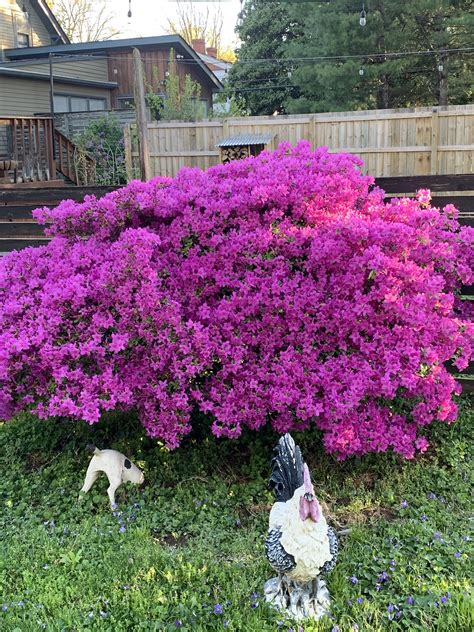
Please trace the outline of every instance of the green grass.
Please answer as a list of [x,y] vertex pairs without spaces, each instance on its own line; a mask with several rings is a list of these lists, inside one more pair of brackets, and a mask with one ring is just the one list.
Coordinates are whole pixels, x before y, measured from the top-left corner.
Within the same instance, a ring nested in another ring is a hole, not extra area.
[[[261,601],[263,582],[273,575],[263,553],[269,509],[273,500],[267,488],[270,453],[278,437],[268,431],[246,434],[237,442],[209,438],[204,427],[173,453],[145,437],[135,418],[116,414],[94,427],[57,420],[42,422],[26,415],[0,427],[0,630],[28,632],[33,630],[170,631],[174,630],[263,632],[301,628]],[[408,463],[392,455],[373,455],[340,463],[323,453],[317,431],[295,436],[312,471],[316,492],[334,526],[352,530],[342,538],[339,561],[328,582],[333,601],[332,618],[301,625],[305,632],[318,632],[338,626],[341,632],[352,630],[355,623],[362,632],[397,630],[473,631],[474,613],[470,581],[472,546],[472,456],[469,452],[474,438],[474,416],[468,398],[461,400],[460,422],[452,425],[439,424],[429,429],[432,448],[421,458]],[[105,477],[100,478],[81,504],[76,501],[90,456],[84,448],[89,443],[121,450],[145,470],[147,484],[140,489],[127,483],[117,493],[120,516],[109,511]],[[215,614],[214,605],[221,604],[223,614]]]

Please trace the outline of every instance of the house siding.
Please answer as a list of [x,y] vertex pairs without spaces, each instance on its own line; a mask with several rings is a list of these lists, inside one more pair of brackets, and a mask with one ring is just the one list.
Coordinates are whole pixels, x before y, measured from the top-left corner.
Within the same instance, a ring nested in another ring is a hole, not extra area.
[[[109,52],[109,80],[118,82],[119,86],[113,93],[113,107],[117,107],[119,97],[134,95],[134,73],[132,52],[127,51]],[[158,93],[163,90],[163,84],[169,64],[170,48],[150,50],[146,49],[140,51],[147,85],[152,87],[154,92]],[[209,81],[203,79],[202,72],[194,68],[193,64],[176,62],[176,68],[182,90],[184,87],[185,75],[189,74],[201,87],[201,99],[207,99],[210,108],[212,102],[212,88]]]
[[[46,114],[50,112],[50,102],[49,83],[45,81],[12,77],[0,77],[0,116],[30,116],[41,113]],[[95,88],[73,85],[62,82],[54,82],[54,93],[105,98],[107,103],[107,107],[110,107],[110,91],[106,89]]]
[[[58,76],[69,77],[76,79],[82,79],[90,81],[106,82],[109,81],[107,60],[103,59],[91,61],[87,60],[60,62],[53,59],[53,74]],[[23,63],[9,64],[9,67],[15,67],[19,69],[49,75],[49,61],[46,57],[34,63],[29,63],[26,65]]]
[[[15,28],[15,19],[17,20],[20,32],[28,33],[30,37],[30,44],[35,47],[49,45],[51,42],[51,34],[46,27],[33,8],[28,0],[23,1],[11,0],[0,0],[0,49],[17,48],[17,42]],[[22,11],[23,3],[29,12],[29,25],[24,24]]]

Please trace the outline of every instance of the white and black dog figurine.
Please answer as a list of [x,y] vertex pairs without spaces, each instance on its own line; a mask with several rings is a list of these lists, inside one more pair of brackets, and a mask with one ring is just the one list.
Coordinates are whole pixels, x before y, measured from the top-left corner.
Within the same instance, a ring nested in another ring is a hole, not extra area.
[[100,450],[94,446],[94,454],[88,467],[84,484],[80,493],[87,493],[97,479],[100,472],[104,472],[108,478],[109,484],[107,491],[112,508],[115,508],[115,493],[118,487],[124,482],[128,481],[137,484],[142,484],[144,481],[144,473],[136,466],[126,456],[119,452],[114,450]]

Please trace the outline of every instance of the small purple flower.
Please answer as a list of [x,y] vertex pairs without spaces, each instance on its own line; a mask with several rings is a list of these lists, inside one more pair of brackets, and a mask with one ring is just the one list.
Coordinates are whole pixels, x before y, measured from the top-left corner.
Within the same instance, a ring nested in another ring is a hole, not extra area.
[[123,526],[120,526],[119,531],[120,533],[124,533],[126,530],[126,529],[125,525],[121,525]]
[[182,627],[182,621],[180,619],[176,619],[178,620],[175,620],[174,624],[176,625],[174,626],[178,628]]
[[359,627],[357,623],[354,623],[351,628],[353,630],[357,630],[355,631],[359,630]]
[[240,519],[236,519],[235,524],[236,527],[239,528],[241,527],[241,523]]
[[126,590],[130,590],[130,586],[129,585],[125,585],[121,587],[123,588],[121,589]]
[[381,589],[381,585],[380,583],[376,583],[375,586],[376,591],[379,592]]
[[22,601],[18,601],[16,605],[20,607],[23,607],[24,606],[24,602]]
[[219,615],[221,615],[223,612],[223,608],[221,604],[215,604],[213,610],[214,614]]
[[428,521],[427,520],[427,518],[426,514],[423,514],[421,517],[421,521],[424,522]]
[[437,532],[436,531],[433,535],[433,539],[438,541],[441,540],[441,533]]
[[405,500],[404,499],[401,503],[401,508],[406,509],[409,505],[409,503]]
[[432,492],[431,492],[427,494],[427,498],[430,500],[436,500],[437,498],[437,496]]
[[340,627],[336,625],[335,627],[334,625],[332,629],[331,632],[340,632]]
[[387,572],[385,571],[384,571],[378,575],[378,580],[380,583],[384,583],[389,580],[389,576]]
[[434,604],[434,605],[436,608],[439,607],[439,602],[435,601]]
[[395,559],[394,561],[393,558],[390,562],[390,565],[392,569],[393,571],[393,569],[396,565]]
[[397,611],[396,614],[396,618],[398,618],[398,619],[402,616],[402,612],[401,611]]
[[224,620],[223,625],[224,628],[227,628],[229,624],[229,621],[228,620]]
[[414,603],[414,598],[411,596],[410,596],[406,599],[406,603],[409,605],[413,605]]
[[360,604],[364,603],[363,602],[363,597],[358,597],[357,599],[357,603]]
[[2,604],[1,608],[3,612],[4,612],[8,610],[8,606],[6,604]]
[[441,598],[441,603],[443,603],[443,604],[447,602],[448,601],[448,597],[445,595],[444,594]]
[[394,606],[393,604],[389,604],[387,608],[388,612],[391,613],[394,611]]
[[258,599],[259,595],[257,592],[253,592],[250,597],[252,601],[256,601]]
[[109,615],[109,613],[105,611],[102,611],[102,609],[99,613],[102,618],[107,618]]
[[358,578],[354,575],[350,577],[350,582],[354,585],[358,583]]
[[254,609],[256,609],[258,607],[258,603],[255,602],[251,604],[251,608]]
[[462,553],[458,551],[454,553],[454,557],[456,558],[460,558],[462,554],[460,554]]
[[464,537],[463,535],[463,539],[465,542],[470,541],[470,540],[469,536],[465,535]]
[[347,602],[347,604],[350,608],[351,607],[353,606],[353,602],[350,598]]

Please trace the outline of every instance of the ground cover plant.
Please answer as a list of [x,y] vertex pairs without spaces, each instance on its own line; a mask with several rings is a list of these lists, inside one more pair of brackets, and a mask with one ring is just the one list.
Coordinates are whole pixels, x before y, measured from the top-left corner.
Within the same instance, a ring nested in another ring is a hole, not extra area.
[[[0,630],[14,632],[98,630],[114,632],[163,631],[315,632],[384,632],[388,630],[430,630],[442,632],[468,632],[474,628],[472,601],[472,448],[474,440],[472,401],[461,399],[459,421],[454,424],[433,424],[427,431],[431,444],[430,450],[410,461],[393,454],[352,457],[341,463],[325,453],[317,429],[294,435],[309,460],[317,495],[334,527],[352,529],[343,541],[338,563],[328,579],[333,600],[332,619],[297,625],[267,607],[262,598],[262,585],[273,574],[263,554],[269,511],[273,498],[267,487],[270,453],[278,437],[269,427],[257,433],[246,429],[238,440],[211,437],[201,419],[194,420],[194,431],[175,452],[148,438],[136,417],[116,413],[107,415],[95,426],[64,419],[38,420],[25,413],[0,427]],[[90,457],[84,446],[91,442],[128,453],[146,472],[146,485],[142,488],[124,484],[119,490],[117,512],[110,512],[103,476],[80,504],[76,501]]]
[[450,358],[461,371],[471,357],[473,325],[462,312],[457,295],[461,284],[473,282],[473,228],[460,228],[451,204],[442,211],[429,207],[429,193],[384,204],[382,190],[370,190],[373,179],[359,173],[360,159],[346,154],[331,155],[322,147],[313,153],[305,141],[294,148],[284,144],[276,151],[207,170],[183,169],[175,179],[156,178],[147,183],[136,182],[97,201],[93,196],[80,203],[65,201],[57,209],[36,211],[37,219],[50,222],[51,244],[4,257],[0,269],[0,417],[7,419],[21,410],[31,410],[40,417],[65,416],[96,424],[105,410],[136,410],[148,434],[175,448],[191,430],[195,413],[205,414],[215,436],[238,437],[243,429],[302,430],[314,425],[322,431],[325,449],[339,458],[392,449],[408,458],[428,447],[425,429],[433,420],[454,421],[457,409],[452,397],[458,387],[443,364]]

